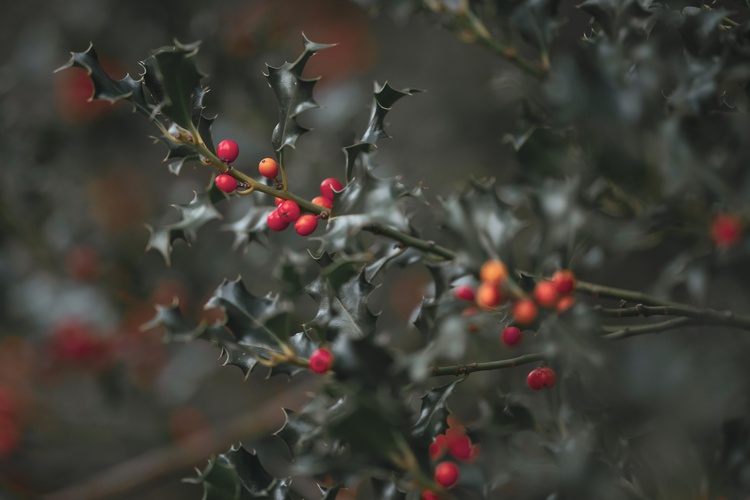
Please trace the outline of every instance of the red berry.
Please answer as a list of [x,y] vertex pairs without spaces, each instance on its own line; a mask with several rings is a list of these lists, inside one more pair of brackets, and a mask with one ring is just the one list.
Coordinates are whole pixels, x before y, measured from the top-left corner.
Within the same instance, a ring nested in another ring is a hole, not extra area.
[[302,236],[307,236],[313,233],[317,227],[318,223],[318,219],[313,215],[307,214],[299,217],[295,223],[294,228],[297,233]]
[[466,435],[460,432],[453,431],[452,429],[448,429],[446,432],[447,443],[449,451],[454,458],[465,461],[469,460],[472,456],[472,444],[470,438]]
[[330,200],[334,200],[334,191],[342,191],[343,187],[342,183],[338,180],[334,178],[327,178],[321,182],[320,189],[322,195]]
[[429,448],[429,453],[431,460],[435,461],[444,455],[448,445],[446,435],[440,433],[431,444]]
[[528,325],[534,322],[537,316],[537,307],[534,301],[530,299],[520,299],[514,303],[512,310],[512,317],[515,322],[521,325]]
[[557,313],[563,313],[575,304],[575,298],[569,295],[561,298],[558,302],[555,309]]
[[536,285],[534,291],[534,297],[540,306],[550,308],[555,306],[558,300],[558,291],[555,285],[549,281],[539,281]]
[[285,201],[283,198],[280,198],[276,197],[275,200],[275,205],[278,207],[281,203]]
[[717,247],[724,248],[728,248],[737,244],[741,238],[743,226],[742,221],[739,217],[733,214],[719,214],[713,221],[710,229],[711,237]]
[[438,464],[435,468],[434,476],[437,483],[444,487],[449,488],[456,484],[459,478],[459,468],[455,463],[446,461]]
[[215,182],[216,186],[222,191],[226,193],[231,193],[236,190],[238,185],[237,180],[233,177],[227,174],[221,174],[216,177]]
[[234,162],[237,158],[239,154],[239,146],[235,141],[231,140],[222,140],[218,145],[216,149],[217,156],[224,162],[229,163]]
[[543,388],[549,388],[555,386],[557,375],[550,367],[542,367],[531,371],[527,377],[527,385],[534,390],[540,390]]
[[290,223],[278,210],[273,210],[267,217],[267,224],[270,229],[274,231],[282,231],[288,227]]
[[422,500],[439,500],[439,498],[437,494],[431,491],[427,490],[426,490],[422,492],[422,497],[421,495]]
[[454,289],[454,295],[458,300],[475,301],[475,293],[473,288],[469,285],[460,285]]
[[332,353],[328,349],[320,348],[313,352],[309,360],[310,370],[318,374],[325,374],[331,369],[334,359]]
[[313,199],[312,202],[315,205],[321,206],[328,209],[332,209],[333,204],[333,200],[328,198],[324,196],[318,196]]
[[274,159],[270,158],[265,158],[260,161],[258,167],[260,172],[262,176],[273,179],[278,175],[279,167],[277,163]]
[[291,223],[297,220],[300,216],[300,209],[299,205],[295,202],[290,200],[285,200],[279,204],[277,210],[284,219]]
[[505,345],[509,346],[513,346],[519,343],[522,337],[522,333],[520,329],[514,326],[510,326],[503,329],[501,336],[502,341]]
[[563,269],[555,272],[550,280],[559,294],[564,295],[571,293],[575,287],[576,279],[574,274],[571,270]]
[[497,284],[488,282],[483,282],[478,288],[476,294],[476,303],[483,308],[493,308],[503,303],[504,302],[504,298]]

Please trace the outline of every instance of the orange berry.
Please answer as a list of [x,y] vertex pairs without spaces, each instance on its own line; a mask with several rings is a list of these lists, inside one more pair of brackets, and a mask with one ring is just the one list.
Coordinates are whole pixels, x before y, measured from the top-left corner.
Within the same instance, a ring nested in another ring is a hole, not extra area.
[[532,299],[525,298],[517,301],[513,304],[512,313],[513,320],[518,324],[523,325],[528,325],[534,322],[537,316],[537,312],[538,312],[536,304]]
[[495,259],[493,260],[489,260],[484,263],[480,269],[480,278],[482,282],[496,284],[502,283],[508,277],[508,270],[506,265],[500,260]]
[[555,272],[552,276],[551,281],[558,293],[565,295],[571,293],[575,287],[576,279],[574,274],[571,270],[563,269]]
[[487,308],[493,308],[504,303],[504,298],[497,284],[488,282],[484,282],[477,288],[476,295],[476,302],[480,307]]
[[555,306],[558,300],[558,291],[553,282],[547,281],[539,281],[536,285],[534,291],[534,297],[540,306],[550,308]]

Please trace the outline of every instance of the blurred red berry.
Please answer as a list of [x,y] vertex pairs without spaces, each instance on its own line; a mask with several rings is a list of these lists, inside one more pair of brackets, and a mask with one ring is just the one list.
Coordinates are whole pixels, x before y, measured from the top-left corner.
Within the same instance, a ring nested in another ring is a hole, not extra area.
[[458,482],[459,476],[459,467],[453,462],[447,462],[440,462],[435,468],[434,476],[437,483],[446,488],[449,488],[453,486]]
[[522,337],[522,333],[520,329],[514,326],[511,326],[504,328],[501,335],[501,339],[504,344],[508,346],[514,346],[519,343]]
[[737,216],[730,213],[726,213],[717,215],[712,222],[710,229],[711,237],[717,247],[724,248],[729,248],[736,245],[739,241],[742,235],[743,229],[743,221]]
[[328,349],[320,348],[313,352],[309,361],[310,370],[318,374],[325,374],[331,369],[334,359],[332,353]]
[[454,295],[457,299],[461,300],[470,301],[475,301],[475,293],[473,288],[469,285],[460,285],[454,289]]
[[572,271],[565,269],[556,271],[552,276],[550,280],[559,294],[564,295],[571,293],[575,287],[576,279],[574,274]]

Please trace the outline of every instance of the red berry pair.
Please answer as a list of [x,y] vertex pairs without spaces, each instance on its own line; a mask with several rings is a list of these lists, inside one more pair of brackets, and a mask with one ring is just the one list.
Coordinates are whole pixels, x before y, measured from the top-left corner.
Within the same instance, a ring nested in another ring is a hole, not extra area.
[[302,236],[307,236],[313,233],[317,227],[318,223],[317,216],[310,214],[300,215],[301,211],[299,205],[295,202],[291,200],[284,200],[276,198],[277,209],[268,214],[267,221],[268,227],[274,231],[284,231],[290,224],[294,223],[294,228],[296,232]]
[[550,367],[542,367],[532,370],[527,377],[527,385],[534,390],[540,390],[544,388],[550,388],[555,385],[557,377],[556,373]]

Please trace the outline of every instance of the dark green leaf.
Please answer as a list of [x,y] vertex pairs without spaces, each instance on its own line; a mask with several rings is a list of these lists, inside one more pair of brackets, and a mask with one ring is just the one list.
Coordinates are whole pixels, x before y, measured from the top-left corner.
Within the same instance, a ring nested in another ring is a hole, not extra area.
[[428,442],[432,441],[436,435],[443,434],[447,427],[447,418],[449,414],[446,404],[448,399],[453,392],[458,381],[453,382],[431,390],[426,393],[421,399],[422,403],[419,417],[412,430],[413,435],[423,441]]

